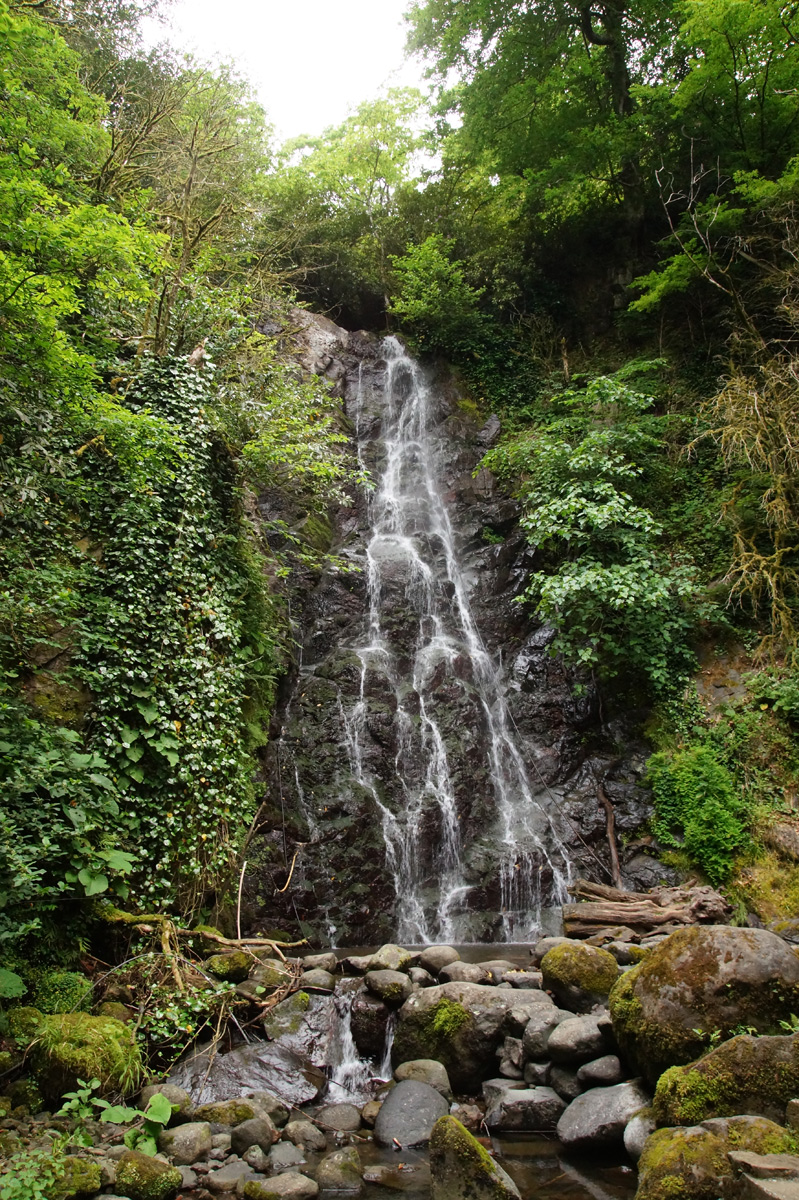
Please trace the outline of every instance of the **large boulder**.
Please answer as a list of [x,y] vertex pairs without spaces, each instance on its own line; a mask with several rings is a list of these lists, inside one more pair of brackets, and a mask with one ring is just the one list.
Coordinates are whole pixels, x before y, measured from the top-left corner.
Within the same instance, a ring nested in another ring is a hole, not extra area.
[[402,972],[386,969],[374,970],[370,969],[364,977],[364,981],[368,990],[374,995],[385,1003],[394,1007],[398,1007],[406,1001],[413,991],[413,985],[408,975]]
[[788,1101],[799,1094],[799,1035],[754,1037],[750,1035],[740,1035],[714,1048],[691,1065],[670,1068],[659,1078],[653,1104],[655,1117],[659,1125],[692,1125],[710,1118],[742,1114],[759,1115],[782,1121]]
[[521,1131],[528,1132],[554,1131],[566,1107],[565,1103],[552,1088],[544,1086],[530,1088],[520,1088],[508,1089],[500,1093],[487,1108],[485,1122],[489,1129],[499,1132]]
[[405,971],[412,963],[414,956],[410,951],[393,944],[385,944],[370,958],[369,970]]
[[553,993],[560,1004],[576,1012],[588,1012],[598,1003],[605,1001],[618,978],[618,966],[614,957],[605,950],[580,942],[568,941],[554,947],[545,954],[540,964],[543,977],[543,987]]
[[621,1147],[626,1126],[636,1112],[649,1103],[649,1097],[635,1080],[608,1087],[595,1087],[578,1096],[568,1106],[557,1123],[557,1136],[566,1148],[577,1151],[601,1148]]
[[158,1137],[158,1149],[168,1155],[176,1166],[189,1165],[206,1157],[212,1148],[212,1137],[210,1124],[206,1122],[189,1122],[161,1132]]
[[375,1121],[374,1138],[379,1145],[392,1146],[396,1140],[403,1148],[427,1144],[435,1122],[449,1111],[449,1105],[439,1091],[427,1084],[417,1080],[406,1079],[398,1083],[389,1093],[382,1105]]
[[738,1195],[733,1180],[734,1173],[728,1157],[729,1150],[746,1150],[762,1154],[777,1153],[790,1148],[786,1130],[766,1119],[741,1117],[727,1122],[708,1122],[706,1126],[664,1128],[657,1130],[646,1140],[638,1164],[639,1182],[636,1200],[727,1200]]
[[401,1008],[392,1053],[393,1065],[419,1058],[435,1059],[445,1065],[452,1087],[457,1091],[474,1092],[479,1084],[496,1071],[495,1052],[510,1029],[505,1027],[513,1010],[536,1010],[541,1003],[541,993],[520,991],[476,984],[453,982],[420,990],[408,999]]
[[442,1116],[433,1127],[430,1142],[431,1200],[520,1200],[520,1194],[516,1186],[503,1169],[499,1166],[471,1133],[454,1117]]
[[419,961],[420,967],[435,975],[445,966],[460,959],[459,952],[452,947],[445,945],[435,945],[427,948],[421,953]]
[[687,1063],[697,1058],[717,1029],[724,1037],[740,1026],[752,1026],[759,1033],[776,1032],[779,1022],[799,1010],[799,959],[785,942],[767,930],[697,925],[678,930],[652,950],[640,964],[624,974],[614,987],[609,1001],[614,1033],[623,1052],[652,1084],[667,1067]]

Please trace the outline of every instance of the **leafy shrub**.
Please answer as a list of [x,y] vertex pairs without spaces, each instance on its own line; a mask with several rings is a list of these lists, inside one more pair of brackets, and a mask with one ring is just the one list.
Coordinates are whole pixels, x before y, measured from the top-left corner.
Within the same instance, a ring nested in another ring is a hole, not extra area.
[[721,763],[708,745],[697,745],[676,752],[655,754],[649,761],[649,775],[652,785],[656,814],[653,831],[665,846],[683,848],[704,872],[713,884],[721,884],[730,876],[735,854],[747,841],[745,804],[728,769]]
[[442,352],[457,357],[480,347],[486,322],[477,305],[483,289],[475,289],[466,281],[464,264],[451,258],[455,241],[434,233],[420,244],[409,246],[404,256],[391,258],[397,281],[397,289],[389,311],[399,317],[419,348]]

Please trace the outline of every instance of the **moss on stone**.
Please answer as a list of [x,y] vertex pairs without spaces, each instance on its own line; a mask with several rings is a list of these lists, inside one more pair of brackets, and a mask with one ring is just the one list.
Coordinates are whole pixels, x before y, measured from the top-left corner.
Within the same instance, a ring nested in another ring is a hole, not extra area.
[[220,950],[219,943],[214,940],[210,937],[204,935],[211,934],[219,938],[223,936],[220,930],[216,927],[204,924],[197,924],[193,930],[193,943],[200,954],[204,956],[212,955]]
[[62,1173],[54,1189],[53,1200],[69,1200],[91,1196],[100,1191],[102,1184],[100,1164],[71,1154],[63,1158],[60,1163]]
[[204,965],[207,971],[223,981],[234,983],[238,983],[247,979],[253,963],[252,957],[244,951],[233,951],[213,955],[207,959]]
[[732,1170],[727,1155],[727,1147],[722,1139],[703,1129],[661,1129],[655,1131],[647,1140],[638,1164],[639,1180],[638,1196],[650,1200],[716,1200],[724,1186],[724,1182],[732,1177]]
[[34,1072],[45,1099],[56,1102],[66,1092],[75,1088],[79,1079],[99,1078],[102,1092],[127,1094],[138,1091],[145,1073],[138,1045],[131,1029],[121,1022],[109,1017],[90,1016],[84,1013],[45,1015],[37,1028],[32,1054]]
[[135,1151],[126,1151],[120,1158],[117,1165],[115,1189],[130,1200],[171,1200],[182,1186],[182,1175],[178,1169],[153,1158],[148,1157]]
[[232,1099],[224,1101],[213,1102],[198,1107],[193,1114],[193,1121],[215,1123],[226,1126],[233,1127],[263,1114],[260,1106],[245,1099]]
[[755,1038],[750,1035],[740,1035],[717,1047],[692,1064],[672,1067],[658,1079],[653,1105],[658,1125],[692,1125],[712,1117],[750,1114],[781,1118],[788,1101],[799,1094],[799,1036]]
[[436,1039],[449,1038],[453,1037],[470,1019],[469,1014],[458,1002],[443,997],[431,1009],[428,1015],[429,1026],[431,1033]]
[[106,1001],[98,1006],[98,1015],[112,1018],[120,1021],[126,1023],[133,1019],[133,1012],[124,1004],[117,1001]]
[[291,1035],[298,1033],[302,1025],[310,1003],[310,994],[304,991],[299,991],[268,1010],[263,1019],[263,1027],[267,1037],[274,1040],[282,1036]]
[[92,983],[83,975],[72,971],[56,970],[42,971],[36,979],[33,995],[36,1008],[43,1013],[51,1015],[74,1012],[86,1012],[91,1008],[92,992]]
[[433,1126],[430,1141],[430,1157],[432,1192],[432,1200],[453,1200],[457,1196],[461,1200],[506,1200],[518,1191],[487,1151],[457,1119],[451,1116],[441,1116]]
[[544,987],[556,992],[573,991],[596,997],[607,996],[618,979],[618,966],[615,959],[608,951],[582,943],[565,942],[548,950],[541,961],[540,968],[543,974]]
[[27,1047],[37,1036],[40,1026],[46,1018],[35,1008],[31,1006],[24,1006],[10,1010],[8,1015],[9,1029],[10,1034],[20,1046]]
[[27,1077],[23,1077],[10,1084],[8,1088],[9,1098],[13,1109],[23,1108],[35,1114],[44,1108],[44,1102],[40,1091],[35,1082]]
[[765,1118],[733,1117],[715,1130],[698,1127],[657,1129],[647,1140],[639,1164],[639,1199],[644,1200],[716,1200],[733,1174],[726,1154],[733,1149],[750,1151],[758,1154],[793,1153],[794,1139],[790,1131]]

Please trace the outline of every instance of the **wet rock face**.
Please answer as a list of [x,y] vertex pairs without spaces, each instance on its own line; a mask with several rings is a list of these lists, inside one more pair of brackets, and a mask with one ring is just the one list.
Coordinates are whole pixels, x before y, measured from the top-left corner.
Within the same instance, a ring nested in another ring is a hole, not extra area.
[[[269,809],[262,837],[276,864],[251,883],[251,915],[278,924],[304,920],[316,936],[344,944],[368,944],[399,936],[404,940],[529,938],[533,929],[501,918],[503,909],[525,913],[551,900],[564,859],[524,853],[505,863],[496,775],[495,728],[499,703],[505,709],[504,724],[529,778],[530,826],[549,848],[553,824],[579,872],[596,875],[605,852],[605,815],[597,799],[595,774],[608,764],[586,758],[586,739],[597,726],[597,704],[590,688],[575,697],[570,677],[549,653],[553,635],[515,601],[533,564],[533,552],[517,528],[518,508],[486,470],[473,474],[483,452],[498,436],[497,420],[474,421],[445,372],[433,381],[418,431],[421,448],[396,457],[392,442],[414,403],[419,380],[386,359],[386,348],[373,335],[350,333],[313,314],[297,313],[299,358],[304,370],[324,377],[341,403],[364,465],[378,484],[394,466],[403,497],[397,537],[372,538],[377,500],[354,488],[326,527],[309,530],[303,514],[273,489],[258,497],[264,521],[282,520],[358,569],[297,570],[290,606],[300,647],[295,668],[283,683],[267,761]],[[618,760],[604,787],[618,809],[617,827],[628,833],[650,814],[645,791],[638,786],[642,758]],[[475,633],[491,660],[504,666],[499,700],[486,686],[457,614],[466,602]],[[420,796],[413,846],[395,829]],[[449,796],[442,802],[436,756],[446,758]],[[435,911],[446,886],[459,897],[450,914]],[[299,851],[289,891],[267,900],[284,882],[295,849]],[[379,631],[374,631],[374,596],[369,583],[380,591]],[[413,901],[396,881],[411,872]],[[437,498],[431,500],[424,464],[431,466]],[[382,523],[390,533],[393,512],[383,504]],[[437,503],[446,515],[429,517]]]

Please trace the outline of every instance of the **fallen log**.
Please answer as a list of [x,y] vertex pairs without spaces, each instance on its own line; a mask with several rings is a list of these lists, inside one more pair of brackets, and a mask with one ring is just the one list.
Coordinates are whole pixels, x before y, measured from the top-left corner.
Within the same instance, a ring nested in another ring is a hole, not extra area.
[[697,923],[727,924],[733,909],[723,896],[708,886],[654,889],[646,893],[625,892],[615,888],[585,880],[579,880],[568,889],[581,903],[563,905],[564,934],[571,937],[590,937],[603,928],[623,926],[639,934],[659,931],[668,926],[672,928]]

